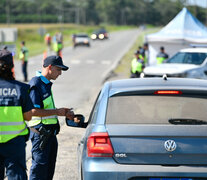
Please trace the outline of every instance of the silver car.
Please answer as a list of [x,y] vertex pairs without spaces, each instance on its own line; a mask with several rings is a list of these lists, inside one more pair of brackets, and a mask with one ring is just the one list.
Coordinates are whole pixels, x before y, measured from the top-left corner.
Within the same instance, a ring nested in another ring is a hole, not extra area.
[[207,179],[207,80],[175,78],[165,78],[139,78],[114,81],[106,83],[99,94],[93,108],[87,123],[81,123],[80,127],[85,127],[88,122],[85,135],[79,143],[78,148],[79,179],[84,180],[183,180],[196,180]]
[[76,34],[75,36],[74,34],[73,40],[73,44],[74,48],[78,46],[85,46],[90,47],[90,39],[88,35],[86,34]]

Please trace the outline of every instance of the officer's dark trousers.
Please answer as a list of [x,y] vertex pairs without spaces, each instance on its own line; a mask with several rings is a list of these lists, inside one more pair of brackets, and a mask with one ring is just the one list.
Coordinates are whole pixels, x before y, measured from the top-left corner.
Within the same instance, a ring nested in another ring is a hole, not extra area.
[[25,83],[27,81],[28,81],[27,68],[27,63],[29,63],[25,61],[22,65],[22,71],[24,78]]
[[25,138],[24,136],[19,136],[11,140],[6,143],[0,143],[0,180],[3,180],[4,178],[4,171],[6,167],[6,174],[8,178],[8,180],[27,180],[26,167],[26,156],[25,149],[26,145]]
[[57,151],[58,145],[56,136],[51,136],[49,139],[47,144],[43,150],[40,150],[39,148],[40,140],[40,136],[37,134],[33,132],[31,132],[31,135],[30,135],[32,143],[32,165],[30,171],[30,180],[52,180],[54,174],[56,161]]

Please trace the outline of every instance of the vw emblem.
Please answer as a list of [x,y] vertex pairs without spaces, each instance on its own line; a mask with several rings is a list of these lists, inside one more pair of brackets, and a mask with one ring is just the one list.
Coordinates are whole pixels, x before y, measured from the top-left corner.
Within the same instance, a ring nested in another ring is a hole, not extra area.
[[164,146],[166,150],[171,152],[175,150],[177,146],[174,140],[167,140],[166,142],[165,140]]

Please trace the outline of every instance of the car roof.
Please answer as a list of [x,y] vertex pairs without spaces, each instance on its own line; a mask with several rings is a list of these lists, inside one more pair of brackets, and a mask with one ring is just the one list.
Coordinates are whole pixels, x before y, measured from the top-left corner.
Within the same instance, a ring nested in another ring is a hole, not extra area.
[[[164,80],[164,78],[135,78],[133,79],[127,79],[119,80],[108,82],[108,86],[109,96],[111,96],[118,93],[125,92],[143,90],[162,89],[169,89],[173,90],[177,89],[184,90],[196,90],[207,91],[207,81],[205,80],[196,79],[184,78],[167,78],[167,80]],[[106,85],[107,87],[107,82]]]
[[97,33],[108,32],[104,29],[97,29],[99,30],[95,30],[94,33]]
[[185,48],[187,49],[182,49],[178,52],[185,52],[198,53],[207,53],[207,48]]

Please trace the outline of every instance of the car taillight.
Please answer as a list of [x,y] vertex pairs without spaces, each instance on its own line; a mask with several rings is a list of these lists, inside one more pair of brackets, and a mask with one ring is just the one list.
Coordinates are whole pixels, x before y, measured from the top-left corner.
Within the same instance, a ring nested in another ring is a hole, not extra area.
[[182,92],[181,91],[173,90],[157,90],[159,91],[155,91],[154,94],[163,95],[170,95],[170,94],[174,95],[178,94],[182,94]]
[[87,144],[88,157],[112,157],[114,153],[113,148],[111,144],[110,139],[107,132],[95,132],[91,134],[88,139]]

